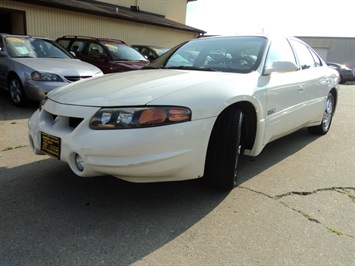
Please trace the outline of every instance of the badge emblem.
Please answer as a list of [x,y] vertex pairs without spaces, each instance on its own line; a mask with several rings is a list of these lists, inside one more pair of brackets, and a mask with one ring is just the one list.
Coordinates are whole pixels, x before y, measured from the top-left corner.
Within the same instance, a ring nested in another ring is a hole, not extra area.
[[56,117],[53,121],[51,127],[53,128],[60,120],[60,119],[57,115]]

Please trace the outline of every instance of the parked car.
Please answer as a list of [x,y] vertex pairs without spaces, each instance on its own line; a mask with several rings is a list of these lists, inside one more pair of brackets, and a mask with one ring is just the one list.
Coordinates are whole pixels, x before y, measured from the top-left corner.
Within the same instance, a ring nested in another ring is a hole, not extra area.
[[130,71],[133,70],[137,70],[148,64],[150,62],[144,56],[121,40],[88,37],[72,36],[64,36],[55,40],[69,51],[73,52],[77,58],[94,65],[101,69],[105,74],[109,73]]
[[170,49],[166,48],[157,46],[139,45],[131,45],[131,46],[143,55],[150,61],[152,62],[164,53],[168,51]]
[[[236,184],[239,159],[241,155],[257,156],[268,143],[307,126],[310,132],[325,135],[329,130],[338,100],[338,73],[327,66],[309,46],[295,38],[275,38],[257,35],[249,36],[215,37],[194,39],[171,49],[142,70],[105,76],[60,88],[47,95],[46,100],[29,120],[29,133],[30,145],[35,154],[47,154],[68,163],[74,173],[83,177],[109,175],[134,182],[176,181],[203,177],[208,184],[226,189],[232,189]],[[194,55],[194,59],[184,58],[185,55]]]
[[340,84],[343,84],[349,81],[351,81],[355,80],[353,70],[349,68],[345,65],[337,63],[329,62],[325,63],[330,67],[338,71],[340,78]]
[[94,66],[76,59],[69,53],[54,41],[47,38],[0,33],[0,87],[9,90],[13,103],[18,106],[24,106],[29,100],[40,101],[47,93],[53,89],[75,81],[92,77],[103,75],[102,71]]

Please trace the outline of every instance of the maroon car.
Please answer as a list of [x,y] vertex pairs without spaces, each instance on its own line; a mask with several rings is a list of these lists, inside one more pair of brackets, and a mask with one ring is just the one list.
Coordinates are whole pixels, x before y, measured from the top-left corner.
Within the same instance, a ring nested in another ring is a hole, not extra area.
[[90,37],[74,36],[64,36],[55,40],[69,51],[75,53],[75,56],[79,59],[94,65],[101,69],[103,73],[123,72],[126,71],[137,70],[148,64],[150,62],[144,56],[121,40],[107,39]]

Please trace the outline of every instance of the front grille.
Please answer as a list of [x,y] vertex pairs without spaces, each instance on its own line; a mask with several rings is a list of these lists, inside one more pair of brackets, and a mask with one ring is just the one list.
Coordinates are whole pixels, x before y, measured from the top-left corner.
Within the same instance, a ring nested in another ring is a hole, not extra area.
[[78,81],[82,79],[90,78],[93,76],[65,76],[65,77],[68,81],[73,82]]
[[75,128],[83,121],[83,118],[81,118],[69,117],[69,126]]
[[65,121],[67,122],[63,124],[67,129],[68,125],[70,128],[74,129],[85,119],[81,118],[73,117],[62,116],[58,116],[54,114],[52,114],[45,112],[49,115],[50,121],[49,121],[52,125],[52,126],[57,122],[55,122],[58,118]]

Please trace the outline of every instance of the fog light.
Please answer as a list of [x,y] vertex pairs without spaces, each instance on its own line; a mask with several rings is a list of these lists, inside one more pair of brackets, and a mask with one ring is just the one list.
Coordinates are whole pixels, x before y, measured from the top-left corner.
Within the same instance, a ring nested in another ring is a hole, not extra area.
[[81,157],[77,154],[76,155],[75,160],[76,164],[76,168],[77,166],[78,170],[82,172],[84,169],[84,162]]

